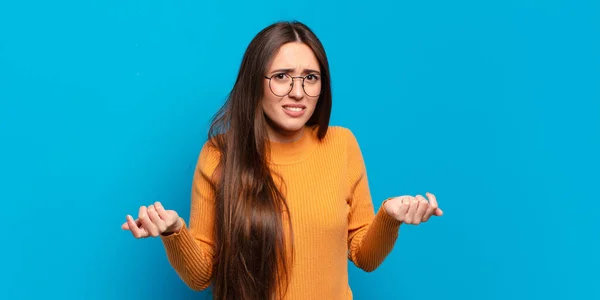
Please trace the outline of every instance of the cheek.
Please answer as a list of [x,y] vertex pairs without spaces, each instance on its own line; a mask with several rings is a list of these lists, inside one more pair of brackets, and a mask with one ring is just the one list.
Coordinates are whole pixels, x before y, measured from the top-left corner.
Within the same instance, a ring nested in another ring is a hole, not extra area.
[[313,111],[315,110],[318,102],[318,98],[310,101],[309,101],[312,112]]
[[274,118],[276,113],[276,106],[278,105],[279,99],[274,97],[271,95],[264,95],[262,101],[261,99],[261,104],[264,111],[270,118]]

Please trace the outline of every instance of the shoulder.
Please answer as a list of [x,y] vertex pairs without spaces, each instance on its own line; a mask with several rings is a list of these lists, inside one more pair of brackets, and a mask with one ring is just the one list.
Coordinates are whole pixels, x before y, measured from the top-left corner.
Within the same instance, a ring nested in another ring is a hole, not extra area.
[[350,165],[355,166],[363,166],[363,158],[361,148],[359,144],[358,140],[354,133],[351,129],[341,126],[331,126],[328,130],[327,136],[330,140],[330,144],[335,144],[336,150],[341,156],[346,158],[346,160]]
[[221,157],[221,153],[216,143],[217,137],[206,141],[205,141],[201,148],[199,155],[198,154],[196,169],[200,172],[206,175],[211,176],[219,164]]
[[199,158],[203,160],[203,161],[207,161],[218,160],[220,157],[220,152],[214,140],[208,140],[206,141],[205,141],[201,148]]
[[346,127],[340,126],[329,126],[328,129],[327,134],[325,138],[325,142],[336,144],[348,148],[354,148],[358,147],[358,142],[356,137],[352,130]]
[[344,159],[347,170],[347,175],[350,182],[355,183],[365,174],[366,168],[360,147],[357,138],[351,129],[341,126],[332,126],[328,128],[326,137],[329,141],[329,145],[335,145],[335,151],[339,157]]

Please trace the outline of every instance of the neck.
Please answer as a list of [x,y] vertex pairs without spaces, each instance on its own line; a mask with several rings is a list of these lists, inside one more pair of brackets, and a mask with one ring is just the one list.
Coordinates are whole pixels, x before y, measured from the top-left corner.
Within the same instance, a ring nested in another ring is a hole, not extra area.
[[301,138],[304,133],[304,127],[296,131],[287,131],[280,129],[276,129],[269,125],[268,124],[267,131],[269,140],[274,142],[281,143],[292,143],[297,141]]

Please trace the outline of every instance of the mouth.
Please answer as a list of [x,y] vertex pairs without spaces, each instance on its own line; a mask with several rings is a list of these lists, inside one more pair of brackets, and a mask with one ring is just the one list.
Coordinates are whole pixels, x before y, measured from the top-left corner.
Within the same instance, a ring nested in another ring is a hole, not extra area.
[[306,109],[306,106],[302,105],[283,105],[283,108],[288,111],[295,112],[300,112]]
[[298,104],[289,104],[287,105],[283,105],[283,110],[288,117],[297,118],[301,117],[305,114],[306,106]]

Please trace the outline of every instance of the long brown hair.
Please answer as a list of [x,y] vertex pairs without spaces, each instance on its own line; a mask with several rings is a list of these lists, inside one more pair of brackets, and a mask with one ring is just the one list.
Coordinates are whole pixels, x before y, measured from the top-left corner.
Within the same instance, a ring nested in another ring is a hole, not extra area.
[[319,63],[321,71],[322,91],[313,114],[306,125],[318,127],[318,138],[322,139],[327,132],[332,103],[328,60],[322,44],[313,32],[304,24],[295,21],[274,23],[260,31],[250,43],[243,57],[237,78],[226,102],[213,118],[208,138],[220,153],[220,162],[215,173],[216,217],[215,231],[216,249],[213,271],[213,299],[260,300],[282,297],[286,292],[292,256],[286,258],[286,244],[283,223],[283,214],[287,209],[284,192],[278,188],[268,163],[269,155],[267,128],[267,120],[260,102],[264,91],[264,77],[272,59],[282,45],[291,42],[302,42],[311,48]]

